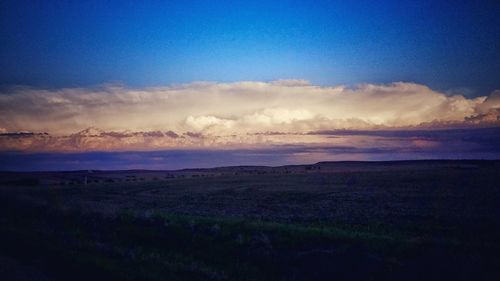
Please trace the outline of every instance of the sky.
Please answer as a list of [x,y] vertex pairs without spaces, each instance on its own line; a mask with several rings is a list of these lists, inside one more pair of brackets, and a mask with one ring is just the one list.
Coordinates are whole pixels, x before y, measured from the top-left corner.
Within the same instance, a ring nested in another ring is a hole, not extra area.
[[[61,169],[69,165],[48,165],[47,158],[57,162],[72,161],[74,169],[96,165],[103,168],[175,168],[245,163],[273,165],[328,160],[386,160],[436,158],[498,158],[498,149],[490,144],[499,136],[500,117],[500,2],[496,1],[107,1],[7,1],[0,2],[0,153],[5,160],[0,162],[0,169],[20,169],[30,163],[32,169]],[[127,155],[144,155],[136,163],[116,160]],[[422,130],[433,134],[407,134]],[[486,134],[478,142],[476,134]]]
[[119,81],[131,86],[152,86],[199,81],[235,82],[244,80],[269,81],[283,79],[304,79],[320,85],[371,83],[385,83],[399,81],[421,83],[437,90],[463,90],[472,95],[486,95],[500,87],[498,76],[500,72],[500,17],[500,5],[498,1],[241,1],[109,1],[104,0],[78,1],[4,0],[0,5],[0,30],[2,37],[0,67],[0,82],[5,85],[18,84],[45,87],[79,87]]

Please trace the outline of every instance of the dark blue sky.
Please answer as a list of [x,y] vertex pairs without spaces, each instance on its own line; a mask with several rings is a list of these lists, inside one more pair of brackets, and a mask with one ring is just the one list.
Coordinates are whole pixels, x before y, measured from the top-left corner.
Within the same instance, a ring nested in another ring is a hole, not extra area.
[[50,1],[2,0],[0,4],[0,85],[20,84],[41,87],[59,87],[90,86],[103,83],[120,81],[128,85],[140,87],[181,83],[198,80],[231,81],[247,80],[306,79],[322,85],[368,83],[384,83],[396,81],[409,81],[425,84],[437,90],[457,90],[469,95],[486,95],[495,89],[500,89],[500,1],[240,1]]

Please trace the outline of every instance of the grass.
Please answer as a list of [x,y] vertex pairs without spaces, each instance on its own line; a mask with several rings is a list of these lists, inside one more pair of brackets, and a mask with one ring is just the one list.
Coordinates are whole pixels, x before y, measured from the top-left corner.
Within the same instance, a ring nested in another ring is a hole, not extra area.
[[[394,169],[375,165],[373,169],[354,171],[349,170],[317,173],[285,173],[249,174],[238,170],[238,175],[192,177],[187,173],[157,181],[149,175],[139,173],[133,177],[147,179],[133,182],[117,181],[118,174],[99,173],[99,183],[87,185],[58,185],[18,186],[16,182],[0,188],[0,264],[3,257],[37,269],[55,280],[364,280],[482,280],[496,280],[500,275],[499,241],[498,168],[486,166],[475,169],[459,169],[447,166],[437,168],[420,165],[418,169],[395,164]],[[42,182],[74,179],[78,174],[64,173],[41,177]],[[133,178],[127,172],[120,177]],[[166,175],[157,172],[159,180]],[[113,183],[105,180],[113,177]]]
[[[99,214],[83,214],[79,212],[29,207],[10,203],[2,205],[3,213],[9,212],[9,216],[2,216],[3,227],[0,231],[0,249],[3,254],[16,257],[25,263],[38,265],[56,279],[87,280],[91,278],[105,278],[109,280],[276,280],[284,278],[305,278],[310,270],[316,270],[322,274],[329,272],[327,268],[314,268],[314,262],[321,263],[325,256],[331,259],[347,259],[346,272],[359,265],[369,268],[372,263],[378,268],[367,273],[379,276],[398,271],[405,259],[418,257],[427,250],[437,250],[440,254],[448,252],[454,255],[468,255],[471,248],[457,241],[443,241],[407,236],[403,233],[390,232],[380,228],[292,224],[236,218],[221,218],[175,215],[156,211],[138,212],[130,211],[121,213],[115,217],[106,217]],[[484,254],[488,249],[475,247],[471,250]]]

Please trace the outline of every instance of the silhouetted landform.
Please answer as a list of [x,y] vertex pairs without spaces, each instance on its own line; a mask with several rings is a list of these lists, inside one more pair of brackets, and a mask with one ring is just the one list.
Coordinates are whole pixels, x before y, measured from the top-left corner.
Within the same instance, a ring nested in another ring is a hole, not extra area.
[[275,167],[246,166],[168,171],[83,171],[26,173],[0,172],[0,274],[8,280],[328,280],[494,280],[500,278],[500,241],[500,161],[462,160],[436,161],[352,162],[321,162],[316,164]]

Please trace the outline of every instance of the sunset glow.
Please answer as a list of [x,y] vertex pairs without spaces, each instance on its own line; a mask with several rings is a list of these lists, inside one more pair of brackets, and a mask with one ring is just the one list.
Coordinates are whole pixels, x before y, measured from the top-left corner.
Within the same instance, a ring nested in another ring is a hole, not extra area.
[[[106,3],[48,5],[42,9],[41,3],[3,5],[2,15],[9,23],[1,26],[5,44],[0,47],[3,56],[0,62],[0,153],[63,153],[200,150],[259,150],[278,151],[287,146],[300,147],[301,158],[307,161],[345,159],[426,158],[448,146],[446,157],[495,158],[499,151],[483,145],[486,140],[475,140],[487,127],[488,138],[498,139],[500,123],[500,84],[493,78],[498,67],[498,52],[491,49],[499,40],[494,28],[484,28],[489,22],[499,22],[487,12],[480,18],[474,13],[461,14],[472,8],[467,4],[457,7],[457,14],[444,12],[451,7],[443,3],[427,3],[422,6],[406,3],[386,9],[358,4],[325,3],[312,5],[301,3],[208,4],[204,2],[183,4],[175,1],[167,6],[157,2],[143,5]],[[423,16],[435,21],[434,33],[428,33],[420,27]],[[389,150],[380,157],[364,152],[349,152],[344,148]],[[413,12],[400,19],[397,14],[410,8]],[[116,8],[123,18],[109,17]],[[386,30],[377,37],[372,36],[377,29]],[[283,160],[272,163],[285,164],[297,161]],[[109,22],[101,27],[95,24],[100,21]],[[308,150],[322,149],[319,155]],[[56,26],[72,26],[67,31]],[[45,16],[51,19],[38,24]],[[461,139],[447,137],[459,134]],[[471,48],[478,52],[471,56]],[[262,163],[256,158],[251,163]],[[21,20],[15,15],[22,12]]]

